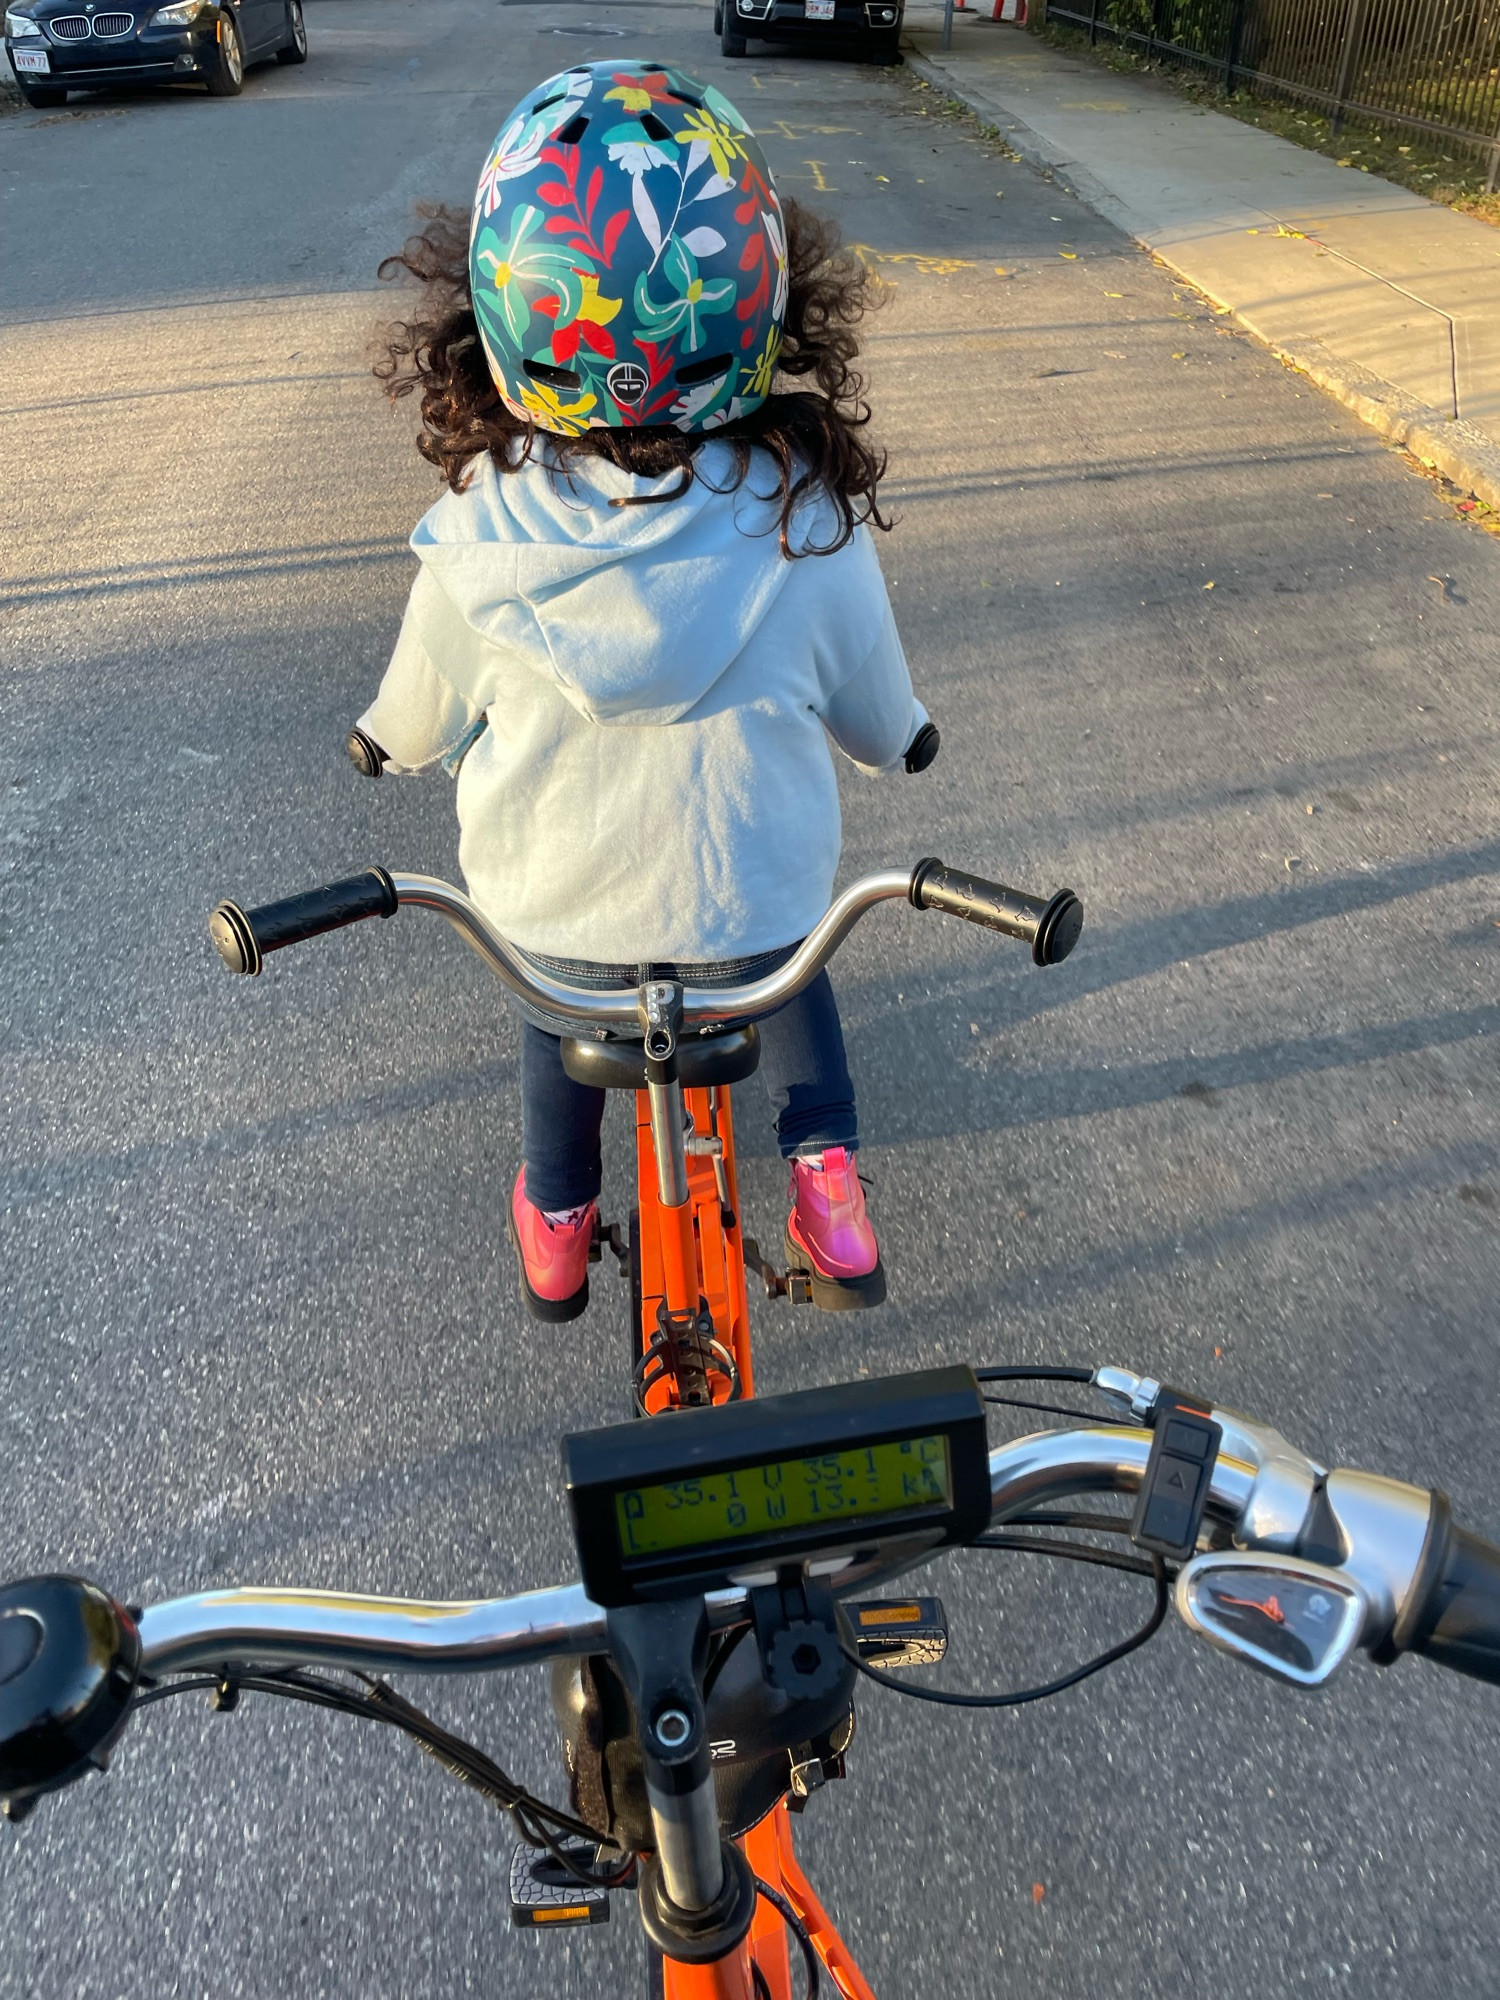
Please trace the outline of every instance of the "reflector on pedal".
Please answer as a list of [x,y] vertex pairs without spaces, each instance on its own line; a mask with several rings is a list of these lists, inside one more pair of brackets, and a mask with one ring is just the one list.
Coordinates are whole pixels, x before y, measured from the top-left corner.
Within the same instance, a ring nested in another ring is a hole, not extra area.
[[943,1606],[935,1597],[856,1601],[844,1607],[853,1629],[855,1643],[862,1659],[883,1667],[938,1664],[946,1657],[948,1634]]
[[[609,1921],[609,1890],[585,1886],[574,1880],[553,1856],[518,1842],[512,1853],[509,1883],[511,1923],[517,1927],[531,1927],[602,1924]],[[598,1850],[580,1841],[566,1841],[559,1844],[581,1868],[595,1864]]]

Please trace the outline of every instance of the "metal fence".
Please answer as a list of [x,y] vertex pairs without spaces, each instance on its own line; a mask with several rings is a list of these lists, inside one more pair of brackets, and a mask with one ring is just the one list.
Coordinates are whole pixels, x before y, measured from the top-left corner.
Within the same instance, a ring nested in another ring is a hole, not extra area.
[[1218,76],[1227,91],[1246,87],[1304,101],[1332,115],[1336,128],[1346,116],[1425,134],[1488,160],[1490,192],[1500,181],[1500,0],[1048,0],[1047,19],[1138,51],[1148,58],[1195,67]]

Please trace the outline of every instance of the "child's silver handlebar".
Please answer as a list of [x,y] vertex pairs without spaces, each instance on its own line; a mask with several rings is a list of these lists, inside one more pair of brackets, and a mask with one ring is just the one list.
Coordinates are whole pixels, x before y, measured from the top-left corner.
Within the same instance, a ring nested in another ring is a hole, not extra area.
[[[231,901],[222,902],[211,915],[209,934],[232,972],[258,974],[267,953],[370,917],[390,917],[402,906],[428,908],[443,916],[506,985],[522,999],[551,1014],[575,1021],[582,1029],[639,1029],[640,1015],[637,989],[598,990],[576,987],[545,972],[497,931],[469,897],[445,880],[372,868],[356,877],[248,910]],[[801,993],[826,965],[858,920],[879,902],[901,899],[920,909],[937,909],[1028,943],[1037,964],[1056,964],[1069,954],[1083,925],[1082,905],[1069,889],[1041,899],[928,859],[909,869],[888,869],[862,878],[840,894],[784,966],[756,981],[726,988],[687,987],[683,996],[683,1026],[694,1031],[774,1012]]]

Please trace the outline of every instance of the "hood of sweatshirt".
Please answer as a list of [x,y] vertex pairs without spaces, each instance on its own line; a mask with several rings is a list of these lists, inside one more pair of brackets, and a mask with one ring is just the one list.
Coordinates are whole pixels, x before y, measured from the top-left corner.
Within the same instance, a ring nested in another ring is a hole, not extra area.
[[[761,496],[775,482],[768,461],[732,493],[733,455],[729,445],[712,441],[700,450],[697,477],[683,496],[666,500],[679,475],[652,481],[626,473],[600,458],[582,459],[566,475],[536,464],[502,474],[487,455],[475,461],[467,490],[443,495],[418,525],[410,546],[472,629],[560,688],[575,708],[598,723],[671,723],[695,707],[734,661],[773,605],[791,570],[778,541],[779,506]],[[804,540],[828,540],[832,511],[826,500],[799,513],[795,531]],[[645,499],[648,505],[610,505],[612,501]]]

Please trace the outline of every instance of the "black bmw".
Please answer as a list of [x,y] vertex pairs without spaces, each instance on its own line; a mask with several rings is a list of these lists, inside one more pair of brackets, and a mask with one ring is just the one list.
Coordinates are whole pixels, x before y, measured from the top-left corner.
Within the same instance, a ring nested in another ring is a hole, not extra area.
[[131,84],[202,83],[213,96],[237,95],[248,65],[273,57],[286,64],[306,61],[307,41],[300,0],[142,0],[12,0],[5,12],[5,44],[18,86],[27,103],[41,107],[63,104],[70,89],[113,88]]

